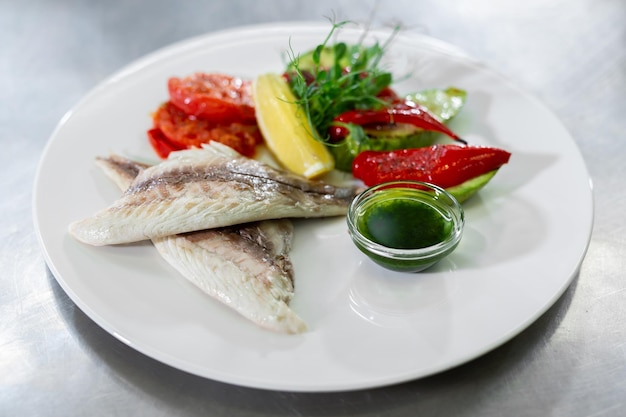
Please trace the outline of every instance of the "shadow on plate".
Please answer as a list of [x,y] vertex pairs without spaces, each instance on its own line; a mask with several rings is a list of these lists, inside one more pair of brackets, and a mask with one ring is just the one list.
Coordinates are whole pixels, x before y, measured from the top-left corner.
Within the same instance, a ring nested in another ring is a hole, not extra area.
[[[281,416],[304,415],[321,416],[330,415],[371,416],[384,412],[386,416],[428,413],[443,409],[440,402],[453,403],[458,415],[475,415],[476,398],[482,397],[504,385],[515,375],[524,371],[533,357],[538,355],[559,325],[569,306],[575,291],[577,277],[561,298],[531,326],[509,342],[470,362],[433,376],[397,385],[367,390],[331,393],[298,393],[271,391],[236,386],[202,378],[176,369],[145,356],[111,336],[88,317],[72,302],[55,280],[51,272],[46,270],[55,299],[63,307],[58,310],[87,355],[108,368],[119,378],[151,397],[146,403],[155,405],[159,410],[170,409],[172,415],[183,409],[188,415],[210,410],[212,415],[236,415],[245,414]],[[566,374],[560,373],[560,383],[565,383]],[[127,391],[125,384],[120,384],[119,391]],[[110,399],[116,394],[111,392]]]

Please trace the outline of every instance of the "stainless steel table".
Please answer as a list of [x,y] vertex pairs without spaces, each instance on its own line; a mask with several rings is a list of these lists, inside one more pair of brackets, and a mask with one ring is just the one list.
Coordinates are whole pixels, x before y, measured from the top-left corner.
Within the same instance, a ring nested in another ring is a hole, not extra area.
[[[623,0],[439,1],[247,1],[241,0],[193,2],[122,0],[104,2],[58,0],[0,1],[0,159],[3,172],[0,181],[2,215],[0,219],[0,416],[138,415],[163,416],[181,415],[272,416],[286,415],[487,416],[626,416],[626,298],[625,261],[626,163],[626,4]],[[561,119],[581,149],[593,179],[595,198],[595,225],[587,255],[574,282],[550,310],[512,341],[471,362],[435,376],[386,388],[331,394],[284,393],[237,387],[189,375],[141,355],[101,329],[71,302],[45,265],[32,223],[31,204],[34,174],[45,143],[60,118],[97,83],[132,60],[175,41],[221,29],[254,23],[320,19],[331,14],[363,21],[372,15],[375,23],[401,22],[410,29],[455,44],[542,100]]]

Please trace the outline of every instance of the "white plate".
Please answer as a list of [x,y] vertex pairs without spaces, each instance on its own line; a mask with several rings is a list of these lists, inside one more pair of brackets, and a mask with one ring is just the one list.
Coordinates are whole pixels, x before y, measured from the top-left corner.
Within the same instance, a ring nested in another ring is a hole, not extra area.
[[[167,98],[166,81],[171,75],[184,76],[196,71],[219,72],[251,77],[266,71],[281,72],[289,42],[295,51],[305,51],[325,38],[330,25],[296,23],[240,28],[199,37],[165,48],[134,62],[98,86],[64,117],[47,145],[39,167],[34,193],[34,218],[47,263],[63,289],[86,314],[108,332],[139,351],[159,361],[200,376],[244,386],[291,391],[335,391],[382,386],[427,376],[469,361],[514,337],[547,310],[570,284],[584,256],[591,233],[593,213],[591,185],[587,170],[574,141],[554,116],[533,98],[453,47],[423,36],[399,35],[387,55],[392,71],[399,76],[410,75],[395,87],[406,94],[423,88],[455,85],[468,91],[469,102],[452,127],[471,143],[501,147],[512,151],[511,160],[481,193],[466,203],[466,231],[458,250],[434,268],[421,274],[390,273],[371,263],[351,245],[343,218],[298,222],[292,256],[296,273],[296,295],[292,306],[308,323],[311,331],[297,336],[277,335],[258,328],[195,289],[161,259],[149,242],[120,247],[90,247],[74,241],[65,230],[69,223],[111,203],[120,193],[93,164],[94,157],[111,153],[155,159],[144,134],[151,123],[149,113]],[[343,39],[354,43],[363,32],[359,29],[341,31]],[[385,40],[389,32],[372,31],[368,39]]]

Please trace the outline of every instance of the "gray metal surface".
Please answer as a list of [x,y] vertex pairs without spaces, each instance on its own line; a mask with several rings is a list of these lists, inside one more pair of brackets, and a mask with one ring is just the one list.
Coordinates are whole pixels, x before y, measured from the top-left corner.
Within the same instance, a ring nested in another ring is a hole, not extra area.
[[[617,416],[626,415],[626,256],[626,188],[623,183],[626,176],[626,4],[623,0],[439,1],[432,0],[360,1],[175,1],[119,0],[103,2],[72,0],[0,0],[0,210],[0,416],[145,416],[284,416],[290,415],[325,416]],[[32,221],[31,202],[35,171],[45,143],[61,116],[102,79],[136,58],[175,41],[221,29],[255,23],[320,19],[331,14],[366,21],[377,3],[374,21],[379,24],[400,21],[409,29],[455,44],[539,98],[558,116],[577,141],[593,178],[596,208],[594,230],[586,258],[575,281],[553,307],[525,331],[501,347],[465,365],[431,377],[386,388],[334,394],[297,394],[242,388],[195,377],[143,356],[102,330],[74,305],[57,283],[43,260]]]

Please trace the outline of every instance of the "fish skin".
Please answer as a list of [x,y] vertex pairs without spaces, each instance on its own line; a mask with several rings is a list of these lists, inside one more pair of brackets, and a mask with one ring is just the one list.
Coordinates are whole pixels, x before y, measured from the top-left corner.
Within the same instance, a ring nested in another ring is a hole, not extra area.
[[[292,222],[286,219],[252,222],[243,227],[234,226],[153,239],[153,243],[163,258],[191,282],[208,294],[263,328],[281,333],[293,334],[305,332],[308,325],[288,306],[294,294],[293,280],[293,268],[286,254],[291,246],[291,235]],[[261,238],[266,242],[260,245],[246,237],[247,232]],[[275,236],[274,241],[270,244],[268,236]]]
[[[152,241],[159,254],[185,278],[211,297],[221,302],[261,327],[280,333],[295,334],[307,331],[307,324],[288,306],[294,294],[294,270],[288,255],[291,248],[293,225],[289,219],[269,220],[157,238]],[[136,176],[148,166],[112,154],[109,158],[96,157],[96,163],[122,191],[131,184]]]
[[356,187],[338,187],[318,181],[308,180],[243,156],[227,146],[214,142],[202,148],[173,152],[168,159],[139,173],[119,200],[92,216],[72,223],[69,227],[70,234],[79,241],[96,246],[127,243],[177,234],[270,219],[337,216],[346,214],[349,205],[358,191]]

